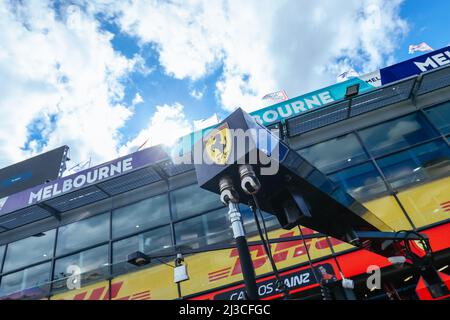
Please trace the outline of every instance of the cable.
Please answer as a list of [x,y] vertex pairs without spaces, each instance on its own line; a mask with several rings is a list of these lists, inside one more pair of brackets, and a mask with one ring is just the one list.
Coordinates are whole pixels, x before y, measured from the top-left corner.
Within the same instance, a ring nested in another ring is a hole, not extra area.
[[305,250],[307,254],[308,261],[311,269],[313,273],[313,275],[317,283],[320,285],[320,282],[315,272],[314,267],[312,263],[312,260],[310,256],[309,250],[306,244],[306,241],[304,240],[304,236],[300,226],[298,226],[298,228],[300,232],[302,239],[302,240]]
[[[267,238],[264,237],[259,221],[256,211],[257,207],[260,213],[261,212],[257,204],[255,202],[254,205],[249,205],[252,210],[256,224],[259,235],[263,244],[264,249],[269,260],[271,264],[276,280],[276,286],[278,290],[282,291],[284,296],[287,297],[289,294],[287,289],[280,277],[279,272],[273,259],[272,253],[271,252],[270,245],[267,240],[268,239],[267,230],[266,231],[265,229]],[[255,198],[254,196],[254,200],[256,200]]]
[[305,250],[306,251],[309,264],[315,280],[318,284],[320,288],[323,298],[323,300],[333,300],[333,296],[330,288],[327,287],[323,285],[321,281],[320,282],[315,271],[309,251],[309,250],[306,244],[302,230],[300,226],[298,226],[299,231],[302,238],[302,240]]
[[[258,204],[256,197],[253,194],[253,204],[250,204],[250,207],[252,210],[256,224],[259,235],[263,244],[264,249],[271,265],[276,281],[276,286],[278,290],[282,292],[285,298],[289,297],[289,290],[280,277],[278,269],[273,258],[268,239],[268,235],[263,216]],[[263,232],[261,228],[257,214],[257,210],[258,210],[263,220],[263,224],[266,237],[264,237]]]
[[174,268],[176,267],[172,265],[163,261],[162,259],[155,257],[152,258],[156,260],[159,262],[172,268]]

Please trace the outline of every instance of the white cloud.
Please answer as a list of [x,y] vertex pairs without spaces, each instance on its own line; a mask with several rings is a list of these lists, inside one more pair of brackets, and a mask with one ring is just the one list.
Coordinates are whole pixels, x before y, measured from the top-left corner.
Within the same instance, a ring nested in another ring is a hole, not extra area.
[[[45,141],[44,151],[65,144],[70,145],[72,158],[79,161],[91,156],[96,163],[115,157],[118,140],[118,129],[122,127],[131,114],[130,110],[120,103],[124,94],[123,82],[131,71],[142,69],[142,59],[138,56],[128,59],[114,51],[110,41],[113,35],[99,29],[99,22],[91,15],[87,15],[75,6],[61,6],[58,15],[48,2],[38,1],[14,2],[0,1],[0,41],[1,45],[0,62],[0,77],[3,81],[0,87],[0,167],[23,159],[41,150],[40,142]],[[30,140],[28,128],[38,122],[36,129],[41,138]],[[24,151],[22,148],[28,143],[31,150]]]
[[351,0],[341,1],[329,0],[275,1],[265,0],[243,1],[233,0],[227,1],[185,0],[168,2],[140,1],[114,2],[100,8],[108,10],[120,25],[122,31],[137,37],[141,43],[150,43],[158,50],[160,63],[169,75],[179,79],[186,78],[196,80],[206,75],[217,66],[222,65],[224,72],[217,86],[217,98],[223,108],[230,111],[239,105],[249,110],[264,106],[260,99],[264,94],[283,88],[292,96],[334,83],[337,75],[343,70],[353,67],[362,72],[369,72],[392,60],[392,55],[399,38],[407,31],[407,23],[399,17],[399,8],[402,0]]
[[194,89],[192,90],[191,90],[189,94],[195,99],[197,100],[201,100],[203,98],[204,92],[205,89],[201,90],[198,90]]
[[164,144],[169,145],[175,142],[177,138],[192,132],[193,126],[190,121],[187,120],[183,111],[185,107],[177,102],[172,105],[164,105],[156,107],[156,111],[150,120],[147,127],[141,130],[135,138],[131,140],[120,148],[119,153],[121,156],[136,151],[147,139],[146,147],[159,144]]
[[132,106],[137,106],[135,105],[140,104],[144,102],[143,98],[142,97],[139,93],[136,93],[135,96],[132,101]]
[[221,122],[218,116],[215,112],[212,116],[205,119],[194,120],[192,121],[188,120],[184,111],[184,106],[177,102],[173,103],[175,104],[169,105],[156,106],[156,111],[149,121],[147,126],[138,133],[136,137],[132,139],[120,148],[119,155],[125,155],[137,151],[145,142],[145,147],[161,144],[172,145],[177,139],[194,131],[206,128]]

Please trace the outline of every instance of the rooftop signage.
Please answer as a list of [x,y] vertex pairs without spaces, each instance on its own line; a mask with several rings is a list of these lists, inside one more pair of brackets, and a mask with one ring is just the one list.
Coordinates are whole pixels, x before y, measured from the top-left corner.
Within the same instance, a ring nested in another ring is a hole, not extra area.
[[116,176],[130,172],[133,170],[159,162],[168,158],[168,154],[159,146],[154,146],[108,162],[59,179],[48,183],[33,187],[12,195],[0,199],[0,217],[12,212],[26,207],[81,188],[89,186]]
[[380,69],[380,73],[382,85],[388,84],[411,76],[418,75],[425,72],[450,64],[450,46],[430,52],[399,63],[385,68]]

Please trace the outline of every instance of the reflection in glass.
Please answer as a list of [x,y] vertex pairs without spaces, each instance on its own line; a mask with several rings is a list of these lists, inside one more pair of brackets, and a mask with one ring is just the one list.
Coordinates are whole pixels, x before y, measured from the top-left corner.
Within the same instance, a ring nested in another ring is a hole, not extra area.
[[387,157],[377,160],[379,166],[393,188],[398,188],[406,185],[423,181],[442,176],[447,175],[450,169],[450,151],[448,145],[440,139],[402,152],[397,153]]
[[360,135],[365,145],[374,156],[377,156],[398,150],[398,149],[413,145],[425,140],[430,139],[438,135],[428,122],[418,113],[416,113],[397,119],[385,122],[380,124],[360,131]]
[[360,201],[383,193],[387,191],[386,186],[381,177],[372,163],[366,163],[361,165],[360,165],[343,170],[329,176],[332,181],[338,184],[355,199]]
[[58,290],[67,290],[67,278],[73,275],[68,270],[68,266],[76,266],[80,268],[81,276],[81,286],[83,286],[87,283],[93,282],[104,279],[109,274],[108,253],[108,245],[104,245],[99,247],[88,250],[56,260],[54,274],[53,278],[54,282],[52,287],[53,291]]
[[159,225],[169,222],[170,218],[168,199],[167,194],[162,195],[143,200],[133,204],[114,210],[112,216],[113,237],[115,238]]
[[118,241],[113,244],[113,270],[114,274],[122,273],[131,270],[136,269],[136,267],[128,263],[127,260],[128,255],[136,251],[140,251],[150,256],[154,255],[157,256],[168,251],[173,251],[170,227],[168,226],[160,228]]
[[8,244],[8,248],[6,252],[5,262],[3,272],[7,272],[16,269],[38,262],[47,260],[52,258],[54,246],[55,229],[40,233],[30,237]]
[[418,185],[411,188],[406,188],[398,193],[398,198],[414,223],[417,228],[422,227],[450,219],[450,177],[448,176],[441,179],[437,179],[433,181]]
[[227,213],[228,209],[226,208],[222,208],[212,212],[180,222],[175,224],[175,234],[177,247],[180,245],[195,249],[222,242],[230,242],[233,238],[230,224]]
[[58,233],[56,254],[59,255],[67,253],[103,242],[109,240],[109,213],[106,213],[63,226],[58,229]]
[[431,108],[425,110],[425,111],[428,116],[430,120],[442,133],[443,134],[449,134],[450,132],[450,102],[447,102],[447,103]]
[[223,206],[219,199],[219,196],[209,191],[202,189],[196,184],[190,186],[179,189],[171,192],[171,199],[173,218],[178,219],[186,217],[219,207]]
[[346,167],[367,159],[367,157],[361,145],[354,134],[347,134],[347,135],[328,140],[314,145],[298,151],[299,154],[317,168],[323,172],[329,172]]
[[44,297],[48,294],[49,288],[51,268],[51,263],[50,262],[25,269],[21,271],[3,276],[1,280],[0,289],[0,299],[39,299]]
[[[249,207],[244,205],[240,205],[240,210],[243,221],[246,234],[249,237],[257,234],[257,227],[255,222],[253,213]],[[268,231],[280,227],[279,223],[275,215],[270,214],[266,212],[262,211],[262,214]],[[263,224],[259,213],[258,211],[257,216],[259,220],[261,228],[263,228]]]

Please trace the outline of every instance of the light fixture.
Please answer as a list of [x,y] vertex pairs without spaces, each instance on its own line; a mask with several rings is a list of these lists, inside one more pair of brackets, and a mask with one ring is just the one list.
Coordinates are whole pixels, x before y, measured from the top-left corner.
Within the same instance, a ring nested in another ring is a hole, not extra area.
[[346,90],[345,96],[346,98],[350,98],[355,96],[359,94],[360,84],[358,83],[347,87]]
[[31,236],[35,237],[41,237],[47,235],[43,232],[40,232]]
[[137,266],[141,266],[149,264],[151,262],[151,258],[147,255],[142,252],[138,251],[137,251],[128,255],[127,260],[127,262],[133,265]]
[[178,283],[184,281],[189,280],[189,277],[186,264],[181,264],[184,262],[184,258],[182,254],[178,253],[175,260],[174,275],[174,283]]

